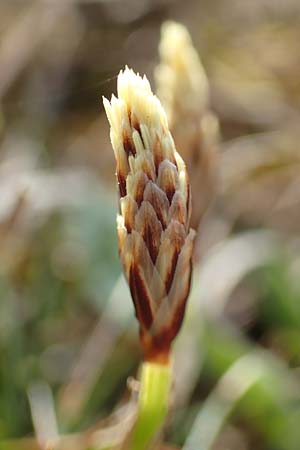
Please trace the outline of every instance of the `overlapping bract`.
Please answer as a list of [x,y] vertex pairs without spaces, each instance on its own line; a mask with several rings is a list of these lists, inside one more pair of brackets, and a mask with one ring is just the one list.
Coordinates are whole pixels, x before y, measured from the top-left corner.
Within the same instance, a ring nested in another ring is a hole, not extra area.
[[120,255],[131,292],[140,326],[141,340],[146,360],[167,360],[171,343],[181,326],[190,285],[191,271],[191,258],[193,247],[194,231],[189,229],[191,202],[189,182],[184,162],[176,150],[168,126],[166,115],[157,97],[152,93],[150,85],[145,76],[142,78],[127,67],[118,77],[118,98],[112,96],[111,102],[104,98],[104,105],[111,127],[110,133],[117,164],[117,176],[120,198],[120,213],[117,218],[117,223]]

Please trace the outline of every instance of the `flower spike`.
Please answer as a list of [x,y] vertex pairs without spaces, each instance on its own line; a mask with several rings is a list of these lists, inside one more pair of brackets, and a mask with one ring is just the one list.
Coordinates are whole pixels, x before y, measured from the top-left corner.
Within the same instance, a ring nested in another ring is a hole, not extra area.
[[189,293],[191,274],[191,259],[195,233],[189,226],[191,211],[191,198],[188,174],[184,162],[175,148],[174,142],[169,130],[166,114],[158,98],[152,93],[150,85],[146,77],[141,77],[127,67],[118,76],[118,98],[112,96],[110,103],[105,97],[103,102],[110,125],[110,136],[116,160],[120,212],[117,218],[117,225],[120,256],[134,303],[136,315],[139,322],[141,342],[146,360],[167,363],[172,342],[179,330],[183,320],[186,302]]

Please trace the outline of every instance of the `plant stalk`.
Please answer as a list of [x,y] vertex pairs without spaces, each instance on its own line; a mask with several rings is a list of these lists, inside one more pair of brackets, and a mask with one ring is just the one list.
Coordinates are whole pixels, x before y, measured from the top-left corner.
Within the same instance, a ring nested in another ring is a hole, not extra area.
[[171,363],[162,365],[162,364],[150,362],[144,362],[142,366],[137,420],[132,435],[130,450],[144,450],[148,449],[151,443],[157,434],[163,424],[167,414],[170,394],[172,381],[172,367]]

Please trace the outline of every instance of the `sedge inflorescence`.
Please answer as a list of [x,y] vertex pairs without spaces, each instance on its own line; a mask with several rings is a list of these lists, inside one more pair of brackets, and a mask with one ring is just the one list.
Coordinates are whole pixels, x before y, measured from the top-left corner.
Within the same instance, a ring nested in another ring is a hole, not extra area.
[[210,93],[208,80],[197,51],[194,47],[188,30],[181,24],[175,22],[167,21],[162,25],[161,38],[159,48],[160,62],[155,71],[155,75],[158,95],[167,113],[170,128],[178,150],[184,159],[189,172],[192,191],[193,204],[191,220],[192,227],[197,229],[215,194],[217,182],[219,127],[217,118],[210,109]]
[[152,93],[150,85],[146,77],[142,77],[127,68],[118,75],[118,98],[112,96],[111,101],[103,99],[106,112],[111,127],[110,134],[116,160],[120,210],[117,220],[119,251],[124,270],[130,289],[140,327],[140,336],[145,358],[149,360],[167,361],[172,341],[178,332],[183,319],[186,301],[189,293],[191,274],[191,258],[195,232],[189,228],[191,209],[191,198],[189,182],[185,164],[175,148],[174,142],[169,130],[166,114],[157,97]]

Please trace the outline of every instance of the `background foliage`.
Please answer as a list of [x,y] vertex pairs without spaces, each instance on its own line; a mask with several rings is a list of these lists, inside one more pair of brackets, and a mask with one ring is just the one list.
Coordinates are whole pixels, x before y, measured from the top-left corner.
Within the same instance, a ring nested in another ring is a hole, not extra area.
[[[129,375],[135,376],[141,357],[131,303],[127,289],[120,278],[115,226],[116,202],[113,153],[110,146],[108,125],[102,109],[101,96],[115,92],[117,73],[126,63],[153,80],[161,22],[167,19],[177,20],[188,26],[209,77],[213,110],[219,116],[222,134],[218,195],[199,230],[200,264],[195,270],[189,310],[175,350],[176,380],[174,403],[165,432],[165,440],[177,448],[226,450],[299,450],[300,388],[300,270],[299,247],[300,214],[299,137],[300,64],[299,43],[300,6],[298,1],[185,1],[167,0],[15,2],[4,0],[0,5],[0,297],[0,449],[32,449],[38,444],[30,438],[37,434],[39,441],[75,431],[64,448],[85,449],[89,446],[102,448],[122,439],[122,431],[130,414],[126,381]],[[115,410],[119,426],[113,429],[113,420],[102,420]]]

